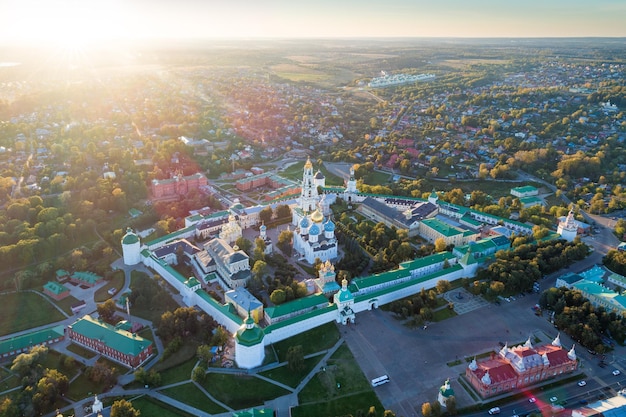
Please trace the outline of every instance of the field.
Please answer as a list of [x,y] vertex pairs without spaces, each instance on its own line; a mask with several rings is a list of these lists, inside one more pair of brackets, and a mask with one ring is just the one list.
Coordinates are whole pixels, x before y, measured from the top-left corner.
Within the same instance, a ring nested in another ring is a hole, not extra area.
[[32,292],[21,292],[4,294],[0,296],[0,323],[0,336],[10,334],[59,321],[65,318],[46,298]]
[[143,397],[132,399],[133,408],[134,408],[140,411],[142,416],[176,417],[192,417],[194,416],[179,409],[166,404],[148,396],[143,396]]
[[269,382],[253,376],[244,376],[224,374],[217,374],[209,373],[201,384],[214,398],[234,409],[243,409],[262,405],[265,401],[289,394],[289,392],[282,388]]
[[348,348],[344,343],[328,361],[327,366],[315,376],[311,380],[299,394],[299,401],[301,405],[294,409],[292,415],[296,417],[312,417],[345,415],[349,414],[356,415],[365,415],[372,405],[380,414],[384,408],[354,359]]
[[212,401],[194,384],[190,382],[191,383],[176,386],[163,390],[162,393],[182,402],[204,411],[210,414],[218,414],[226,411],[225,409]]
[[280,362],[286,361],[286,357],[289,347],[300,345],[303,347],[303,355],[305,356],[325,350],[330,348],[338,341],[340,336],[334,323],[328,323],[280,342],[273,345],[274,350],[278,356]]

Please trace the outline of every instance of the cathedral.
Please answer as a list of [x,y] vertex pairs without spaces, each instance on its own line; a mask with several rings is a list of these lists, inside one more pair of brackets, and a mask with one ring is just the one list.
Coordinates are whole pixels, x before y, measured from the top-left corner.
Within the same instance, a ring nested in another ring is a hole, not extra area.
[[293,234],[293,249],[310,264],[314,264],[317,257],[323,262],[337,258],[337,242],[335,236],[335,225],[329,217],[325,218],[322,204],[324,200],[318,193],[318,187],[324,187],[324,178],[320,171],[314,176],[312,162],[307,158],[304,168],[301,194],[297,201],[297,207],[292,211],[293,215],[292,220],[295,227]]

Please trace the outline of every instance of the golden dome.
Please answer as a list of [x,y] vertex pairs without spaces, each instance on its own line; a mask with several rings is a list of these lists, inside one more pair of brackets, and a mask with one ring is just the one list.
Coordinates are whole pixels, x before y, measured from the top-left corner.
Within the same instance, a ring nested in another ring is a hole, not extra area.
[[307,157],[307,160],[304,166],[305,169],[312,168],[312,164],[309,157]]
[[311,215],[311,220],[315,223],[320,223],[322,222],[324,218],[322,213],[318,210],[316,209]]

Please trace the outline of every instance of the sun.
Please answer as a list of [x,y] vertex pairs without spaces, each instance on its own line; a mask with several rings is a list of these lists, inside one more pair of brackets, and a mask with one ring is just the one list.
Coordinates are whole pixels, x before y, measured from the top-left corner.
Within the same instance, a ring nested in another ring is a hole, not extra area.
[[9,0],[12,19],[8,23],[11,27],[12,37],[34,43],[47,48],[56,48],[69,51],[82,49],[91,44],[113,40],[117,40],[124,36],[127,27],[124,23],[125,16],[121,1],[115,0]]

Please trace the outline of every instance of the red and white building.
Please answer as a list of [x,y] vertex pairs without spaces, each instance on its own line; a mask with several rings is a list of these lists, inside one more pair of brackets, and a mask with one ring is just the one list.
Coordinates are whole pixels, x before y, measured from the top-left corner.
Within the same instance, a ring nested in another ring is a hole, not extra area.
[[95,352],[99,353],[112,360],[132,368],[136,368],[152,356],[153,343],[150,341],[130,332],[117,327],[112,326],[100,320],[95,319],[88,315],[86,315],[67,327],[66,332],[66,336],[73,342]]
[[510,348],[506,345],[497,353],[493,353],[490,358],[477,362],[475,358],[466,369],[466,378],[480,395],[484,398],[490,397],[535,384],[544,380],[575,371],[578,366],[574,346],[568,351],[561,346],[558,334],[554,341],[550,344],[537,347],[533,347],[529,338],[525,344]]
[[207,186],[208,182],[207,178],[201,173],[198,173],[188,176],[177,175],[173,178],[162,180],[153,179],[151,185],[151,191],[153,199],[158,200],[175,200],[182,196],[186,195],[190,192],[201,188]]

